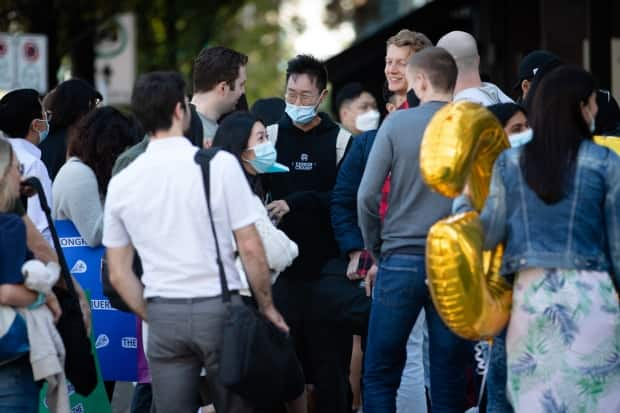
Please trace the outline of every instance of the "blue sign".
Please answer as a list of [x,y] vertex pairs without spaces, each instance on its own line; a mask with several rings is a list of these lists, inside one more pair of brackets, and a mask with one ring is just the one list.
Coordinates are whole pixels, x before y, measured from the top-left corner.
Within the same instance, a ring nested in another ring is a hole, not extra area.
[[134,314],[119,311],[113,308],[107,298],[103,293],[101,277],[102,261],[105,251],[104,247],[91,248],[79,234],[72,222],[67,220],[56,221],[56,227],[62,249],[70,271],[75,278],[90,295],[95,345],[103,379],[109,381],[137,381],[137,355],[136,318]]

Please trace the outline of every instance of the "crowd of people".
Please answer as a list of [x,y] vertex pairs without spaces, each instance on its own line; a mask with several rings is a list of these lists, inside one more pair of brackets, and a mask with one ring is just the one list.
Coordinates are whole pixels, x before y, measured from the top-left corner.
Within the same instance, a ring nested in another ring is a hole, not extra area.
[[[620,160],[614,152],[593,142],[593,135],[616,135],[620,127],[620,109],[610,93],[597,88],[593,75],[544,50],[531,51],[520,63],[514,101],[493,83],[481,81],[479,54],[474,36],[454,30],[433,43],[425,34],[404,29],[387,40],[382,102],[357,81],[343,86],[334,97],[337,121],[319,109],[328,97],[328,74],[324,64],[310,55],[298,55],[287,62],[283,97],[260,98],[250,109],[245,98],[246,68],[253,63],[246,55],[225,47],[204,48],[195,59],[191,100],[182,75],[168,70],[140,75],[133,90],[130,113],[101,104],[101,95],[83,79],[66,80],[44,97],[29,89],[12,90],[0,99],[0,273],[0,332],[0,412],[37,412],[41,382],[46,378],[51,389],[62,372],[42,377],[38,360],[42,340],[30,334],[36,323],[53,323],[62,313],[53,289],[31,287],[37,275],[56,283],[60,271],[49,222],[38,197],[23,180],[38,177],[55,220],[71,220],[88,247],[104,246],[114,298],[144,321],[138,330],[145,344],[149,373],[135,387],[131,412],[195,412],[208,404],[218,412],[419,413],[462,413],[471,407],[491,413],[620,412]],[[512,315],[504,331],[494,338],[481,365],[475,356],[489,347],[455,335],[437,312],[426,282],[426,239],[431,227],[446,216],[474,210],[467,188],[454,200],[432,191],[420,173],[420,149],[426,128],[435,114],[451,102],[470,101],[486,107],[502,125],[511,146],[495,161],[489,195],[481,214],[485,250],[505,245],[501,274],[513,287]],[[232,303],[252,307],[289,338],[296,357],[286,361],[285,380],[255,382],[257,389],[283,383],[278,402],[257,405],[220,382],[220,357],[228,307],[222,300],[221,272],[225,277]],[[207,179],[195,159],[197,151],[213,148]],[[85,324],[90,331],[90,308],[84,292],[74,279]],[[46,353],[46,361],[63,361],[60,351]],[[62,400],[51,407],[59,413],[70,411]],[[53,328],[47,328],[48,339],[58,341]],[[105,383],[111,399],[115,382]],[[54,288],[68,288],[62,280]]]

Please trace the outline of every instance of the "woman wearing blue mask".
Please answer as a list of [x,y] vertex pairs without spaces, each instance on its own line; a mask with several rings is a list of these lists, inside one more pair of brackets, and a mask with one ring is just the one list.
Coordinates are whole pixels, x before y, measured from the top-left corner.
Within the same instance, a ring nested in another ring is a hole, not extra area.
[[[275,147],[268,139],[266,128],[262,121],[250,112],[235,112],[226,117],[219,126],[213,141],[213,147],[218,147],[231,153],[239,160],[247,178],[249,184],[256,196],[255,201],[257,210],[261,212],[261,219],[255,222],[256,227],[263,243],[267,260],[272,276],[272,283],[276,280],[278,274],[291,264],[298,254],[298,246],[273,224],[264,205],[265,194],[259,174],[288,172],[288,168],[283,165],[276,163],[277,153]],[[305,382],[298,360],[292,360],[288,379],[289,387],[282,397],[283,403],[289,413],[304,413],[306,409]],[[256,406],[266,412],[280,411],[283,406]]]
[[[529,117],[534,137],[523,146],[504,151],[495,162],[489,196],[480,215],[485,234],[483,249],[492,249],[502,242],[505,247],[501,272],[513,286],[512,310],[506,337],[508,399],[516,412],[620,412],[620,306],[617,288],[620,282],[620,158],[608,149],[597,145],[592,140],[593,123],[597,113],[596,94],[593,77],[579,67],[562,66],[549,73],[541,82],[533,98]],[[465,195],[455,201],[454,212],[472,210],[469,196]]]
[[[492,346],[488,368],[486,389],[487,393],[487,413],[512,413],[512,408],[507,398],[506,389],[507,376],[505,343],[506,339],[506,329],[500,334],[494,338]],[[508,137],[512,147],[517,147],[527,143],[531,140],[532,132],[529,128],[525,109],[519,104],[509,102],[488,106],[487,109],[495,115],[500,122],[505,132]]]
[[500,122],[509,140],[512,147],[520,146],[530,141],[532,136],[532,130],[528,127],[527,115],[525,108],[518,104],[510,102],[506,103],[501,103],[489,106],[486,108],[495,115]]
[[289,168],[276,162],[277,154],[275,147],[268,139],[266,128],[262,121],[254,115],[248,112],[236,112],[228,116],[219,126],[213,142],[213,146],[221,148],[235,155],[240,162],[253,192],[263,201],[266,196],[259,174],[288,172]]
[[[23,177],[37,177],[41,183],[48,202],[52,208],[52,199],[51,182],[47,169],[41,159],[41,151],[37,146],[46,138],[49,130],[48,117],[41,104],[38,92],[32,89],[17,89],[5,95],[0,100],[0,129],[8,139],[23,170]],[[51,245],[51,234],[48,227],[48,223],[44,213],[40,206],[38,196],[34,196],[28,199],[27,208],[28,215],[38,230]]]

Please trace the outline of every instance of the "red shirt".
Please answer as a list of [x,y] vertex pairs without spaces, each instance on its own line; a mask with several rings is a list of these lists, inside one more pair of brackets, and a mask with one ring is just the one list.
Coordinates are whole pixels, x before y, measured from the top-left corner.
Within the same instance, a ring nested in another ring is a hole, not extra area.
[[[380,200],[379,213],[382,222],[387,214],[388,208],[388,198],[390,190],[391,184],[391,175],[388,175],[385,181],[381,191],[382,195]],[[397,110],[405,109],[409,108],[408,102],[406,99]]]

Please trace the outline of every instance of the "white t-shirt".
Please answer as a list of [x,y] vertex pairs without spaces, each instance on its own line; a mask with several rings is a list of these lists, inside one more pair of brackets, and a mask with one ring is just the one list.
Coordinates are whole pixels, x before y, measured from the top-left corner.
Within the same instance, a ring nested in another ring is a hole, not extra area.
[[[209,297],[220,295],[221,291],[215,248],[209,221],[200,168],[193,160],[197,150],[185,137],[151,139],[145,152],[111,180],[105,202],[103,244],[107,247],[121,247],[133,243],[142,261],[145,298],[154,297],[178,298]],[[239,276],[235,266],[233,231],[252,224],[259,218],[250,188],[237,159],[232,155],[221,150],[210,162],[210,182],[212,210],[229,289],[234,290],[241,288]]]
[[483,82],[481,87],[470,88],[464,89],[454,95],[453,102],[462,101],[468,101],[477,103],[483,106],[488,106],[500,103],[513,103],[513,100],[505,94],[495,85],[491,83]]
[[[24,171],[23,178],[32,177],[36,177],[40,180],[49,208],[53,209],[52,188],[52,183],[45,165],[41,159],[41,152],[39,148],[27,140],[19,138],[9,138],[7,140],[11,145],[19,162],[23,165]],[[47,219],[44,212],[41,208],[38,195],[28,198],[27,210],[27,214],[37,229],[48,242],[53,246],[53,242]]]

